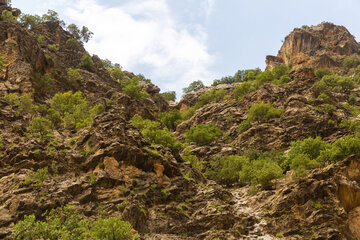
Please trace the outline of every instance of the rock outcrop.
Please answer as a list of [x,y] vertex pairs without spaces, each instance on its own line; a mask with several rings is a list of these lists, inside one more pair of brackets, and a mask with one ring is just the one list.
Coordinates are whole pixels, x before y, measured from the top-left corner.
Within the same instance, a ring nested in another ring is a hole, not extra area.
[[277,56],[267,56],[266,59],[267,69],[271,69],[276,65],[283,63],[287,65],[291,64],[295,69],[305,66],[315,68],[336,68],[340,67],[343,60],[353,54],[358,54],[360,45],[355,40],[355,39],[345,27],[332,24],[333,23],[324,22],[316,26],[304,26],[300,28],[296,28],[286,37],[282,46]]

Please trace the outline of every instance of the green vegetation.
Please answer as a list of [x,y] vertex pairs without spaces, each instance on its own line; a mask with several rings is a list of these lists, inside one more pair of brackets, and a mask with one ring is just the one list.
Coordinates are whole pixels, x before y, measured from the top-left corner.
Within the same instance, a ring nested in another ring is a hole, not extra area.
[[40,117],[37,117],[33,118],[28,128],[29,133],[30,133],[35,137],[40,137],[42,140],[50,138],[52,136],[51,133],[51,121],[45,118]]
[[5,64],[6,62],[2,55],[0,53],[0,71],[1,71],[5,68]]
[[330,69],[326,68],[324,69],[318,69],[315,71],[315,75],[320,81],[324,76],[328,75],[332,75],[332,73]]
[[78,86],[78,85],[81,81],[82,80],[82,76],[80,72],[79,73],[79,69],[70,69],[72,68],[68,69],[67,74],[67,79],[70,84],[74,87]]
[[71,24],[67,26],[67,29],[74,38],[75,39],[79,41],[85,42],[85,43],[89,41],[93,35],[93,31],[92,33],[87,27],[83,26],[81,30],[79,29],[77,25],[73,24]]
[[59,51],[59,45],[57,44],[49,44],[48,47],[49,50],[53,52],[55,52]]
[[189,84],[191,85],[187,86],[189,87],[183,88],[183,91],[184,93],[195,92],[199,90],[204,87],[205,87],[202,81],[200,80],[196,81],[195,81]]
[[34,186],[37,187],[43,184],[44,181],[48,179],[48,169],[46,166],[45,168],[39,169],[38,169],[35,173],[33,169],[29,170],[28,171],[27,176],[22,183],[23,184],[27,184],[34,183]]
[[89,71],[92,71],[94,68],[94,64],[91,56],[87,53],[85,53],[82,58],[80,63],[79,66]]
[[39,45],[42,47],[46,46],[46,40],[44,36],[43,35],[39,35],[39,36],[37,40]]
[[252,127],[252,125],[250,121],[248,120],[244,120],[244,122],[243,120],[239,126],[238,125],[237,132],[240,134],[246,131]]
[[281,115],[283,111],[283,109],[277,109],[275,108],[270,104],[259,103],[259,104],[256,103],[252,105],[248,112],[248,120],[252,122],[255,121],[260,122],[264,122],[272,118],[279,118]]
[[90,104],[82,97],[82,93],[79,91],[73,94],[71,91],[64,93],[57,93],[50,102],[51,109],[53,109],[52,113],[56,113],[60,115],[62,121],[66,127],[74,128],[78,129],[84,127],[89,126],[95,116],[103,112],[104,108],[102,104],[95,105],[94,107],[90,107]]
[[236,87],[235,86],[234,93],[234,97],[238,99],[240,99],[240,98],[248,93],[252,92],[252,91],[256,90],[255,86],[250,82],[245,82],[240,85]]
[[210,144],[210,143],[218,138],[222,135],[222,131],[215,126],[216,125],[212,123],[210,124],[200,124],[194,127],[192,127],[187,131],[186,132],[186,141],[191,142],[195,142],[197,145],[202,146]]
[[110,75],[115,79],[119,81],[124,78],[125,75],[124,75],[123,71],[119,68],[113,68],[115,69],[110,69]]
[[158,117],[161,122],[169,129],[174,130],[176,130],[177,125],[181,123],[182,121],[182,116],[179,110],[178,109],[174,109],[167,113],[167,112],[160,113]]
[[12,106],[17,107],[16,112],[17,115],[22,115],[35,112],[34,111],[34,109],[33,100],[26,94],[20,96],[16,93],[8,93],[10,94],[5,94],[4,99],[6,99]]
[[184,155],[182,155],[183,160],[187,162],[190,162],[193,168],[194,169],[198,171],[200,173],[202,172],[203,166],[202,162],[200,161],[196,155],[191,154],[191,152],[187,150],[185,150]]
[[51,76],[51,75],[47,73],[41,76],[39,73],[35,73],[32,77],[32,79],[35,85],[34,88],[36,93],[43,95],[47,93],[51,88],[55,82],[55,81]]
[[98,240],[106,239],[121,240],[131,240],[137,237],[131,233],[132,227],[130,223],[122,220],[118,217],[113,217],[106,219],[100,219],[96,221],[82,219],[76,211],[74,211],[72,207],[67,205],[61,208],[54,209],[44,214],[44,221],[36,220],[36,216],[32,215],[25,216],[23,221],[19,221],[13,228],[12,239],[68,239],[68,240],[72,239],[83,240],[87,239]]
[[348,119],[344,119],[340,122],[339,127],[342,128],[348,128],[350,131],[354,132],[358,132],[360,129],[360,122],[358,121],[353,121]]
[[13,16],[12,12],[5,9],[5,10],[2,11],[1,18],[4,22],[5,21],[16,24],[17,22],[17,17],[15,16]]
[[324,75],[321,79],[321,80],[315,83],[314,86],[317,86],[322,93],[325,93],[331,91],[342,91],[346,92],[353,89],[357,86],[357,83],[351,79],[347,77],[341,77],[335,74],[330,74],[332,75]]
[[349,69],[356,68],[359,64],[360,66],[360,57],[355,55],[353,56],[352,56],[348,58],[343,61],[343,66],[346,71],[351,70]]
[[166,128],[161,128],[161,124],[159,122],[153,121],[147,119],[143,119],[141,116],[136,114],[130,121],[133,125],[135,127],[140,130],[143,136],[148,139],[152,141],[153,143],[158,144],[164,147],[168,147],[173,150],[178,151],[183,147],[181,142],[177,141],[176,138],[173,133],[172,133],[165,127]]
[[136,77],[131,78],[133,79],[123,79],[120,83],[123,88],[122,89],[125,94],[135,99],[140,100],[145,99],[143,98],[149,97],[149,95],[146,91],[142,90],[140,90],[139,81],[140,80]]
[[176,92],[174,91],[167,91],[169,92],[160,93],[160,94],[165,100],[170,101],[175,101],[176,99]]
[[67,47],[73,50],[79,50],[81,45],[80,44],[76,39],[72,38],[71,38],[67,40],[65,44],[66,46]]

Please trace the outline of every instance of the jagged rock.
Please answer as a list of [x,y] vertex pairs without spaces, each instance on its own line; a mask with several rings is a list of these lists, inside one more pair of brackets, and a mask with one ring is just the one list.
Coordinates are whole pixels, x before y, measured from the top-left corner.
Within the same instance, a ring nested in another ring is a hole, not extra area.
[[295,69],[306,66],[316,69],[317,68],[337,68],[341,66],[343,60],[353,54],[358,54],[359,45],[354,38],[345,27],[326,22],[324,22],[316,26],[297,28],[287,36],[277,56],[267,56],[266,59],[267,69],[271,69],[276,65],[284,63],[288,65],[291,64]]

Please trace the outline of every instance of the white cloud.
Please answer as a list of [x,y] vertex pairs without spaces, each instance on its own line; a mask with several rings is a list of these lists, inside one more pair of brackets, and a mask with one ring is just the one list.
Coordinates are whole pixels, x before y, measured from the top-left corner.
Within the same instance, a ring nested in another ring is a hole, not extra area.
[[[90,52],[119,63],[127,70],[138,69],[142,67],[150,71],[145,76],[150,78],[164,90],[176,90],[179,94],[181,89],[193,81],[200,79],[207,83],[215,77],[210,70],[211,65],[214,61],[214,57],[207,51],[207,34],[201,26],[197,26],[197,32],[190,31],[181,22],[176,22],[166,0],[132,0],[115,7],[105,7],[95,0],[79,0],[74,3],[67,0],[60,0],[63,7],[66,6],[65,15],[80,25],[84,25],[94,32],[94,37],[86,46]],[[206,0],[205,14],[209,14],[212,7],[212,0]]]

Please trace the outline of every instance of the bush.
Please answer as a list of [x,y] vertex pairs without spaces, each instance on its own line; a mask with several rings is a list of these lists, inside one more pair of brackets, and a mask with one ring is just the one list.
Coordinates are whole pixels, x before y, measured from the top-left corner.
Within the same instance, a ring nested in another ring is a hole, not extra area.
[[72,128],[76,127],[77,128],[81,128],[90,125],[94,117],[102,112],[104,108],[101,104],[95,106],[91,108],[88,102],[82,97],[82,93],[79,91],[74,94],[70,91],[65,93],[57,93],[50,102],[51,109],[55,111],[60,115],[64,122],[65,126]]
[[356,68],[359,64],[360,66],[360,57],[355,55],[353,56],[352,56],[348,58],[343,61],[343,66],[345,70],[348,70],[352,68]]
[[139,79],[136,77],[131,78],[133,79],[125,79],[120,82],[123,88],[122,89],[125,94],[135,99],[140,100],[149,96],[149,95],[146,91],[142,90],[140,90],[139,83]]
[[155,121],[152,121],[147,119],[143,119],[140,115],[137,114],[133,116],[133,117],[130,121],[135,128],[139,129],[143,136],[148,139],[152,141],[153,143],[161,145],[164,147],[168,147],[173,150],[178,151],[183,147],[181,143],[177,141],[175,135],[172,133],[166,128],[161,128],[160,123]]
[[0,71],[3,71],[4,67],[5,69],[5,64],[6,62],[2,55],[0,53]]
[[174,91],[170,91],[168,92],[160,93],[160,94],[165,100],[170,101],[175,101],[176,99],[176,92]]
[[340,128],[347,128],[352,131],[355,132],[360,130],[360,122],[358,121],[354,121],[347,119],[342,119],[342,120],[339,125]]
[[192,163],[191,164],[193,169],[194,169],[201,173],[203,167],[202,163],[198,158],[196,155],[192,155],[190,152],[186,152],[188,153],[185,153],[182,157],[184,161]]
[[219,79],[214,80],[212,86],[216,86],[222,84],[231,84],[235,82],[235,78],[231,76],[225,76],[227,77],[222,77],[219,81]]
[[199,108],[203,106],[212,102],[216,102],[222,100],[226,94],[226,90],[222,89],[217,89],[219,90],[213,89],[210,90],[200,95],[196,104],[197,108]]
[[81,61],[79,65],[81,67],[89,71],[92,71],[94,67],[94,64],[91,56],[87,53],[85,53],[81,60]]
[[168,128],[174,130],[176,129],[177,125],[181,123],[182,121],[182,116],[179,110],[177,109],[173,109],[168,113],[164,112],[159,114],[159,116],[158,116],[161,122]]
[[233,155],[229,156],[217,157],[210,161],[210,169],[206,172],[207,176],[216,180],[219,182],[227,184],[236,183],[239,179],[239,173],[243,168],[245,166],[249,164],[249,159],[244,156]]
[[68,69],[67,75],[67,79],[70,84],[74,87],[78,85],[81,81],[82,80],[82,76],[80,72],[79,73],[79,69],[70,69],[72,68]]
[[248,113],[248,118],[250,121],[254,121],[263,122],[267,120],[272,118],[276,118],[280,117],[283,111],[282,109],[278,109],[274,108],[271,104],[258,103],[260,104],[253,104],[249,110]]
[[242,169],[239,173],[239,182],[241,183],[245,183],[250,181],[253,184],[261,184],[262,187],[265,188],[269,187],[271,184],[271,180],[279,178],[283,176],[282,172],[283,172],[279,165],[275,162],[268,158],[264,159],[257,159],[252,161],[248,164],[244,165]]
[[324,76],[328,75],[332,75],[332,73],[330,69],[326,68],[324,69],[318,69],[315,71],[315,75],[320,81]]
[[49,50],[53,52],[55,52],[59,51],[59,45],[57,44],[49,44],[48,47]]
[[67,47],[73,50],[79,50],[81,45],[78,41],[79,40],[77,40],[73,38],[69,39],[68,39],[65,44]]
[[110,75],[115,79],[119,81],[125,77],[123,76],[125,76],[123,72],[120,68],[115,68],[117,69],[113,69],[110,71]]
[[45,139],[51,137],[51,122],[47,119],[40,117],[36,117],[32,119],[32,123],[31,121],[29,128],[28,126],[28,130],[33,136],[37,136],[41,138],[41,139]]
[[46,40],[44,36],[43,35],[39,35],[38,40],[38,44],[42,47],[46,45]]
[[318,167],[320,164],[319,162],[314,159],[311,159],[309,155],[301,153],[297,155],[291,160],[290,167],[290,168],[294,170],[293,180],[298,180],[299,178],[304,176],[307,175],[308,171],[306,170]]
[[20,96],[16,93],[5,94],[4,98],[12,104],[12,105],[17,107],[16,113],[19,115],[23,115],[29,113],[33,113],[34,109],[33,100],[26,94]]
[[87,27],[83,26],[81,30],[74,24],[70,24],[67,28],[67,29],[73,37],[79,41],[88,42],[93,35],[93,34]]
[[246,94],[256,90],[256,89],[251,82],[245,82],[240,85],[236,87],[235,86],[234,93],[234,97],[239,99],[240,98]]
[[205,87],[202,81],[200,80],[196,81],[195,81],[190,84],[187,88],[183,88],[183,92],[185,93],[194,92],[199,90],[204,87]]
[[41,23],[41,19],[40,16],[36,15],[25,14],[21,14],[19,19],[22,27],[33,29],[34,29]]
[[255,80],[258,75],[262,72],[261,69],[257,68],[256,69],[240,70],[237,71],[234,76],[234,81],[237,82],[242,82],[251,81]]
[[1,18],[4,22],[5,21],[16,24],[17,22],[17,17],[15,16],[13,16],[12,12],[5,9],[5,10],[2,11]]
[[273,76],[277,79],[279,79],[284,76],[285,76],[290,72],[290,68],[286,65],[284,64],[280,64],[282,65],[278,65],[273,68],[272,71]]
[[244,122],[243,120],[239,126],[238,125],[237,132],[240,134],[246,131],[252,127],[252,125],[250,121],[248,120],[244,120]]
[[256,88],[258,88],[262,85],[267,82],[270,82],[274,80],[275,78],[274,74],[271,71],[267,70],[263,72],[259,74],[258,74],[255,80],[255,84]]
[[51,75],[47,73],[42,76],[40,74],[36,73],[37,74],[34,74],[32,78],[35,85],[34,88],[36,93],[42,94],[43,95],[47,93],[53,85],[55,81],[51,76]]
[[131,233],[132,227],[129,222],[122,221],[119,217],[115,217],[107,219],[100,219],[96,221],[86,220],[82,219],[72,207],[67,205],[61,208],[51,210],[50,212],[44,214],[45,218],[44,221],[36,220],[36,216],[32,215],[25,216],[23,221],[19,221],[13,228],[12,239],[75,239],[80,240],[91,239],[98,240],[103,239],[126,240],[130,240],[134,237]]
[[212,123],[207,125],[205,124],[200,124],[196,126],[191,128],[190,130],[186,131],[186,141],[190,142],[194,142],[198,145],[202,146],[210,144],[212,141],[217,139],[218,138],[222,135],[222,131],[215,126],[216,125]]

